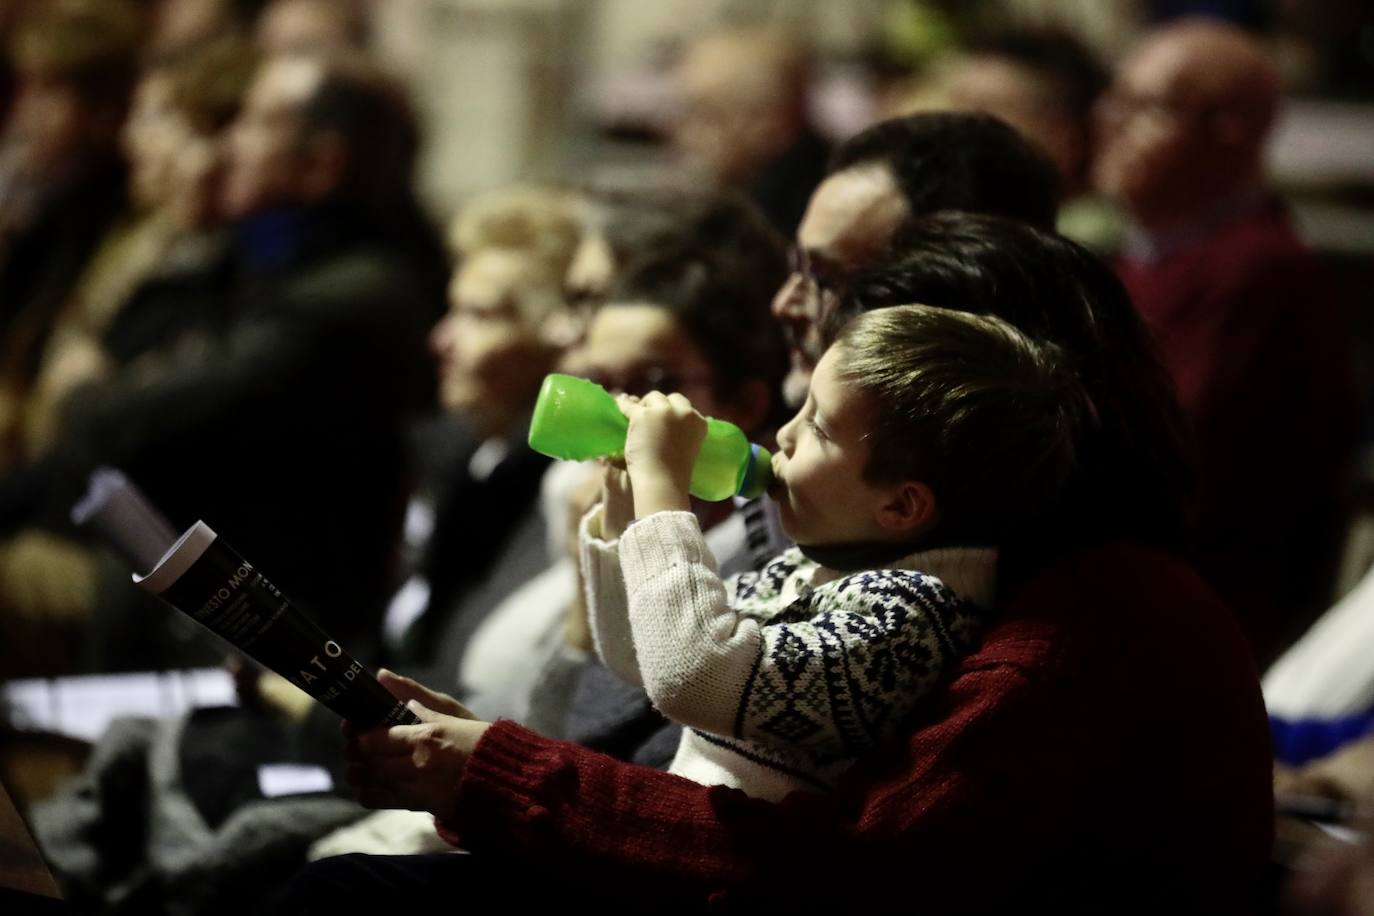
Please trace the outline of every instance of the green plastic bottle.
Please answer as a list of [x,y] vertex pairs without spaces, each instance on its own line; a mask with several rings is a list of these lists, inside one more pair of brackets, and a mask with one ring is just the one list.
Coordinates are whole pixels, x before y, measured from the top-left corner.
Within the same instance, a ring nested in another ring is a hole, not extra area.
[[[557,459],[580,460],[623,454],[628,422],[612,395],[595,382],[557,373],[548,375],[542,385],[530,427],[528,444],[536,451]],[[693,467],[689,493],[707,501],[721,501],[737,494],[749,498],[760,496],[771,481],[771,454],[766,448],[750,443],[738,426],[722,420],[707,418],[707,434]]]

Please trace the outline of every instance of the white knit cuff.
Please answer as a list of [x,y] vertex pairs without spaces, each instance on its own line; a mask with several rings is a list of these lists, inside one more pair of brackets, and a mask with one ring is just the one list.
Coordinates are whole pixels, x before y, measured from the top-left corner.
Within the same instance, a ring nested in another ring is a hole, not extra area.
[[619,543],[619,559],[627,588],[632,588],[632,583],[643,582],[681,564],[701,564],[714,572],[718,569],[716,560],[705,540],[697,517],[689,511],[665,511],[655,513],[636,521],[626,529]]
[[606,541],[601,538],[602,507],[598,504],[584,516],[579,527],[580,560],[585,590],[589,623],[597,656],[606,667],[626,682],[637,685],[641,682],[628,616],[628,606],[620,552],[621,540]]

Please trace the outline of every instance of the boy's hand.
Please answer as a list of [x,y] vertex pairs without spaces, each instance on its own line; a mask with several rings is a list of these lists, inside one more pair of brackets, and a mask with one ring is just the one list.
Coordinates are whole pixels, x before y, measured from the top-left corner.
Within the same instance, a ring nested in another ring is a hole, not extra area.
[[603,540],[611,541],[619,538],[634,519],[634,499],[630,477],[625,468],[611,461],[603,461],[602,476],[602,503],[601,536]]
[[706,421],[682,395],[652,392],[637,402],[623,397],[619,403],[629,421],[625,450],[626,465],[633,487],[635,518],[642,518],[659,511],[691,510],[688,490],[694,463],[706,434]]

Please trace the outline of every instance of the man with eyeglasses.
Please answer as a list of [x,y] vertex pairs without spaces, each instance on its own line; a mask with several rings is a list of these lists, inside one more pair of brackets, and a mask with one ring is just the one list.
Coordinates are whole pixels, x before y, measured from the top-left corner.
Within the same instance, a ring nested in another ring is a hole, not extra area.
[[827,175],[810,198],[791,251],[791,274],[772,302],[773,316],[782,324],[790,345],[791,370],[785,385],[785,396],[793,405],[804,401],[810,374],[825,348],[828,323],[847,274],[874,266],[900,251],[902,232],[916,217],[943,209],[1007,216],[1045,229],[1054,227],[1058,193],[1056,173],[1050,161],[1006,124],[988,115],[965,113],[926,113],[882,122],[849,139],[835,151]]
[[1183,20],[1151,32],[1127,55],[1098,110],[1099,154],[1094,176],[1100,191],[1122,202],[1133,222],[1116,265],[1171,372],[1195,438],[1199,481],[1199,568],[1241,616],[1258,662],[1266,663],[1324,601],[1338,541],[1354,427],[1354,402],[1342,319],[1325,276],[1291,230],[1286,210],[1266,186],[1263,147],[1279,105],[1278,73],[1256,42],[1235,27],[1205,20]]

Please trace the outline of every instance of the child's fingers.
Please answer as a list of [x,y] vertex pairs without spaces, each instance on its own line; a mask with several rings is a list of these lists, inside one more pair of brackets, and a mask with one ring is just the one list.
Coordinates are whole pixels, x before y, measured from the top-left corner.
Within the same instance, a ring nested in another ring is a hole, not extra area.
[[695,410],[690,402],[686,397],[679,393],[674,392],[667,396],[668,404],[681,413],[695,413]]
[[668,403],[668,396],[661,392],[657,391],[650,391],[640,399],[640,404],[643,409],[655,409],[660,408]]

